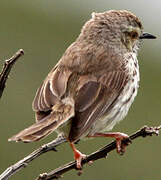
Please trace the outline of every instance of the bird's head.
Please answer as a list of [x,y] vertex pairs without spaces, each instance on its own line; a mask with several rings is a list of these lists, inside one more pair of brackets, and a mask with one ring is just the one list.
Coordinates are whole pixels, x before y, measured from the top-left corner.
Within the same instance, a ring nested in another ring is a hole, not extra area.
[[156,37],[148,33],[144,33],[142,24],[138,17],[135,16],[135,15],[128,11],[124,10],[111,10],[101,13],[92,13],[92,17],[84,26],[80,35],[80,38],[84,38],[84,40],[89,42],[90,43],[100,44],[117,50],[125,51],[131,51],[129,52],[137,51],[139,45],[141,40],[144,39],[155,39]]

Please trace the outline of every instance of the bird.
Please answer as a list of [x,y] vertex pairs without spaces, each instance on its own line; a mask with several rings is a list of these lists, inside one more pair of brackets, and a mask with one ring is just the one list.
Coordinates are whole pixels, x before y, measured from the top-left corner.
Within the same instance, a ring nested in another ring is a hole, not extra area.
[[126,116],[130,107],[133,102],[138,90],[140,77],[137,56],[140,45],[143,39],[155,39],[156,37],[149,33],[143,31],[143,25],[137,16],[126,10],[110,10],[99,13],[92,13],[91,19],[87,21],[81,30],[80,34],[75,41],[67,49],[58,62],[50,72],[37,90],[32,106],[36,117],[36,122],[32,125],[10,138],[9,141],[17,141],[30,142],[37,141],[45,137],[54,131],[59,134],[63,135],[67,140],[72,148],[78,169],[82,168],[81,162],[86,156],[77,149],[75,145],[76,142],[82,139],[87,139],[91,137],[112,137],[116,139],[116,149],[119,154],[125,150],[121,143],[123,139],[130,137],[127,134],[119,132],[110,132],[114,126]]

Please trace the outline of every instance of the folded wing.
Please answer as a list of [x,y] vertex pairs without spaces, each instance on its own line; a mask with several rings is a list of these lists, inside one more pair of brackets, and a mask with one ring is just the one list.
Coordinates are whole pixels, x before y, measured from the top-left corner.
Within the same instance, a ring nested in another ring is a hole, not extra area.
[[73,117],[75,113],[74,110],[74,105],[73,101],[71,97],[66,98],[65,102],[66,103],[62,102],[61,97],[65,94],[68,80],[71,74],[72,73],[68,70],[64,70],[54,69],[48,76],[38,90],[36,94],[35,98],[33,102],[33,108],[35,112],[36,110],[36,123],[22,131],[17,134],[9,139],[11,141],[20,141],[29,142],[36,141],[46,136],[52,132],[64,123],[69,120]]
[[[75,116],[72,121],[72,127],[70,132],[69,139],[72,141],[76,141],[83,135],[88,133],[88,131],[95,122],[96,121],[103,116],[108,113],[116,102],[118,97],[123,89],[128,80],[128,76],[127,73],[119,70],[120,71],[113,71],[107,72],[97,79],[95,80],[90,80],[92,81],[86,80],[87,81],[82,80],[83,84],[78,90],[77,96],[75,102]],[[80,84],[82,84],[81,81]]]

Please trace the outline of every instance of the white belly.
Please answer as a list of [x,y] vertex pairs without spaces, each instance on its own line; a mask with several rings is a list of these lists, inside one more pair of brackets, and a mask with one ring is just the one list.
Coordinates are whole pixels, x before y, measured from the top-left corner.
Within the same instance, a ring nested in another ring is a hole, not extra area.
[[[103,117],[97,121],[95,123],[92,127],[89,133],[91,135],[97,132],[103,132],[111,130],[115,125],[117,123],[122,120],[126,116],[131,105],[134,100],[135,96],[137,95],[137,91],[139,86],[139,79],[140,81],[138,62],[135,54],[132,54],[131,57],[130,61],[128,62],[127,67],[129,71],[131,78],[124,88],[122,92],[118,98],[118,100],[114,107],[108,113],[105,117]],[[135,72],[132,70],[135,69]],[[125,94],[124,96],[122,95]]]

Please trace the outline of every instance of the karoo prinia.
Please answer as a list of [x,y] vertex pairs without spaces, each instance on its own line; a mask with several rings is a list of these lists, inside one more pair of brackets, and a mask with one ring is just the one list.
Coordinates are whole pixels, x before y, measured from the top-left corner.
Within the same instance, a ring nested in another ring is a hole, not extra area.
[[126,134],[118,132],[109,132],[114,126],[117,123],[125,117],[137,93],[139,80],[139,69],[137,57],[137,52],[142,39],[153,39],[156,37],[143,31],[143,27],[139,19],[133,14],[125,10],[112,10],[101,13],[92,13],[92,18],[86,22],[82,29],[80,34],[74,43],[69,46],[62,57],[46,78],[37,91],[33,104],[33,109],[36,114],[36,123],[11,138],[12,141],[21,141],[28,142],[37,141],[55,131],[59,134],[63,134],[69,142],[73,150],[75,159],[77,162],[77,168],[81,168],[81,160],[86,156],[76,149],[74,143],[83,138],[96,137],[115,137],[117,144],[117,152],[120,153],[126,149],[121,144],[121,140],[128,137]]

